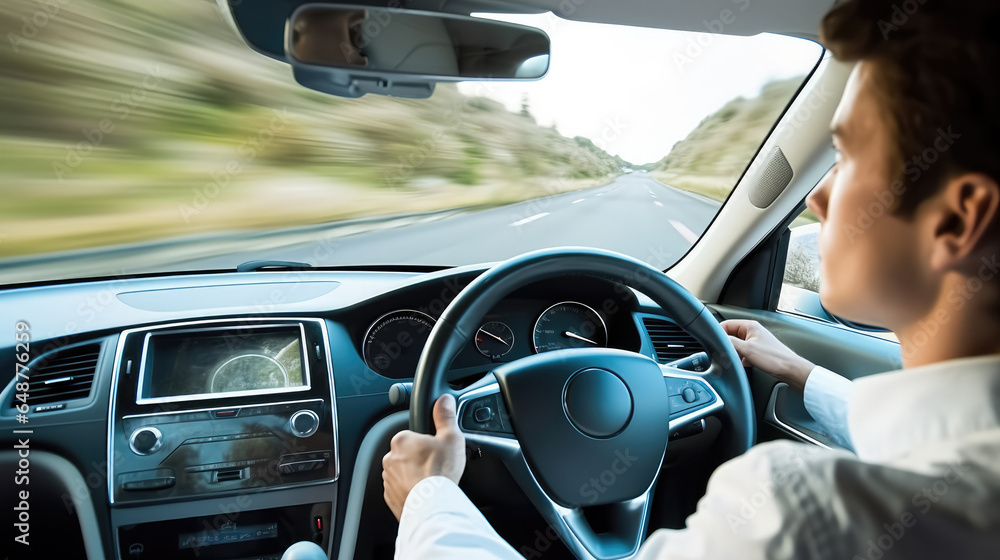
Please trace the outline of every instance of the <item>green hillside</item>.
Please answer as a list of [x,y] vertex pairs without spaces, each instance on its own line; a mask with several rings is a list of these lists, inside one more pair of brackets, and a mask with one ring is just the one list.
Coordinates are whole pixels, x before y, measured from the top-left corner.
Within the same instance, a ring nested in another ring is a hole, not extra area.
[[674,145],[669,154],[652,166],[651,175],[666,184],[695,192],[719,201],[725,200],[772,127],[802,82],[802,76],[766,84],[757,97],[734,99],[706,118],[683,140]]

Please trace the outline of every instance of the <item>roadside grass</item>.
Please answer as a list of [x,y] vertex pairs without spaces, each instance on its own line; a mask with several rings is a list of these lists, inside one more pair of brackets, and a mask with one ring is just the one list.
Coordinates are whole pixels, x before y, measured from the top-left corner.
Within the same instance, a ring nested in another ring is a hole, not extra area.
[[190,186],[181,181],[173,190],[154,180],[147,180],[148,184],[86,189],[79,192],[41,192],[24,189],[28,194],[0,211],[0,258],[6,258],[119,244],[161,240],[189,235],[225,231],[255,231],[278,229],[358,218],[426,212],[466,207],[495,207],[566,192],[600,186],[611,181],[612,177],[581,179],[545,178],[520,179],[516,181],[492,180],[469,186],[441,180],[434,187],[376,188],[310,175],[269,171],[245,175],[239,183],[201,206],[196,202]]

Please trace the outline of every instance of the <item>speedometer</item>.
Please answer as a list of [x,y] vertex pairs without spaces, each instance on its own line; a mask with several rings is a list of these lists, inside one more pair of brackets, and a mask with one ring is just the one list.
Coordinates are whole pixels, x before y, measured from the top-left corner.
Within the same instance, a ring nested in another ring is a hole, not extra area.
[[533,344],[536,352],[540,353],[559,349],[589,347],[603,347],[607,345],[608,334],[604,321],[594,309],[581,303],[568,301],[555,304],[542,312],[535,324],[533,335]]
[[399,379],[414,376],[418,360],[435,322],[433,318],[425,313],[414,310],[401,310],[388,313],[378,318],[369,328],[364,339],[362,352],[365,363],[374,371],[387,377]]

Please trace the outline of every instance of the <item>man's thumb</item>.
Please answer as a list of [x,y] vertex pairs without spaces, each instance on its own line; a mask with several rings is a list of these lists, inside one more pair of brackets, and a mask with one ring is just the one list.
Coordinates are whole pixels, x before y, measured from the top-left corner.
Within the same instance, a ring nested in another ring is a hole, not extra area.
[[456,403],[454,397],[449,394],[445,394],[438,399],[433,408],[433,416],[436,432],[439,435],[445,432],[457,429],[456,408]]

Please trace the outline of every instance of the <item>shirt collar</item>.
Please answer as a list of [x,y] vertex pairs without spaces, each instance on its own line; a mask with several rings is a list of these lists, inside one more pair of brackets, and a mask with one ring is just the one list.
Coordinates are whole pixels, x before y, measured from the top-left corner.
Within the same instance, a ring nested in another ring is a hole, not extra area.
[[856,453],[862,461],[887,462],[920,448],[954,441],[970,434],[1000,427],[1000,354],[951,360],[921,367],[868,376],[856,380],[850,402],[848,415],[849,429]]

